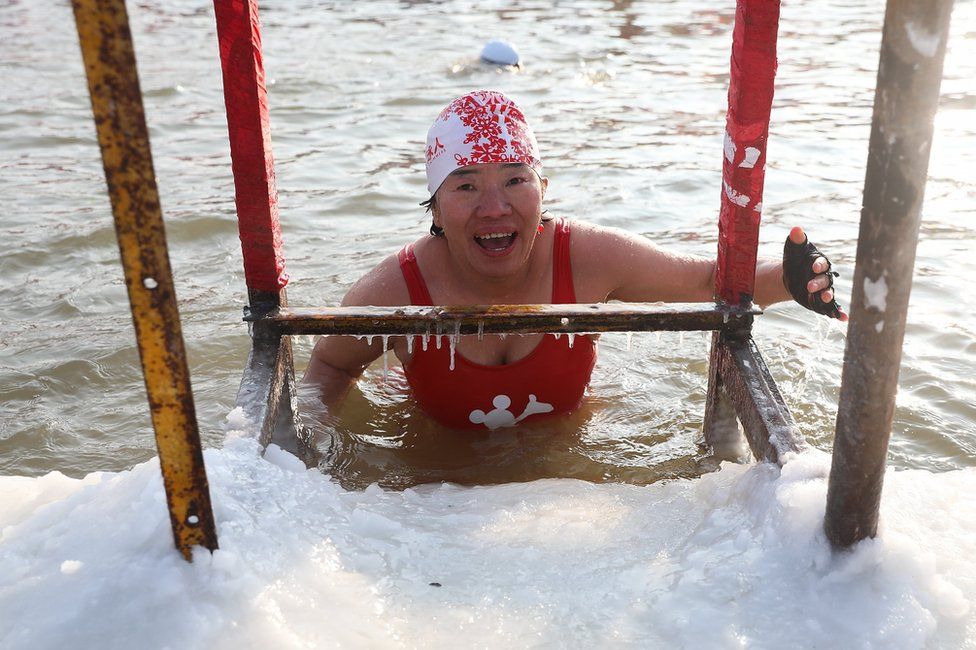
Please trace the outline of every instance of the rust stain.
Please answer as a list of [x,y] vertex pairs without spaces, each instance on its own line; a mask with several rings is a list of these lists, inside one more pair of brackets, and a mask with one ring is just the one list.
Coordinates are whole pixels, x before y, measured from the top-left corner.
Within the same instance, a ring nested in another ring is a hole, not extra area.
[[194,406],[152,160],[133,47],[124,0],[72,0],[116,230],[159,455],[175,543],[182,555],[189,560],[192,546],[200,545],[212,550],[218,547]]

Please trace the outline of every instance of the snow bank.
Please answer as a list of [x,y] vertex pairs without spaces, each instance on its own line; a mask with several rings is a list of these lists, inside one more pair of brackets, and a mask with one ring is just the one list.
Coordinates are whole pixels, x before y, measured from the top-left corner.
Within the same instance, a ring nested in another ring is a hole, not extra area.
[[237,438],[205,454],[222,548],[212,555],[198,548],[190,565],[173,549],[157,461],[117,474],[93,474],[80,481],[55,473],[36,479],[0,476],[0,648],[179,648],[636,646],[641,647],[956,647],[976,643],[976,571],[969,559],[976,555],[975,469],[935,475],[917,470],[888,473],[881,536],[843,554],[832,555],[821,531],[828,458],[814,451],[794,459],[783,468],[730,465],[702,478],[641,487],[556,480],[473,488],[439,484],[398,492],[348,492],[274,447],[264,460],[252,440]]

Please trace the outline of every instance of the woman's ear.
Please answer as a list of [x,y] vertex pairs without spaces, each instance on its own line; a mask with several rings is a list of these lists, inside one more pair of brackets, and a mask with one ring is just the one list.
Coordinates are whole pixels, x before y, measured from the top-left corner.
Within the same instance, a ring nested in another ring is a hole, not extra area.
[[434,226],[438,228],[442,228],[442,226],[438,207],[436,201],[431,204],[431,210],[432,222]]

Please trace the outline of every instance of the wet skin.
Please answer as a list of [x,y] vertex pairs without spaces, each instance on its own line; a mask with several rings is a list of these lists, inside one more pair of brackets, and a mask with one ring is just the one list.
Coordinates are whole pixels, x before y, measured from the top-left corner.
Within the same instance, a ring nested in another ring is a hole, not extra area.
[[483,287],[494,294],[500,284],[513,287],[525,282],[528,274],[535,269],[530,259],[541,221],[542,203],[548,182],[542,179],[530,168],[522,164],[486,164],[462,168],[449,175],[437,192],[433,216],[434,224],[443,229],[453,269],[461,283],[469,287]]
[[[418,263],[434,304],[546,304],[551,298],[553,225],[541,224],[543,200],[548,183],[526,165],[498,163],[463,167],[450,174],[435,194],[433,220],[443,231],[443,237],[423,236],[413,244]],[[576,299],[583,304],[609,300],[681,302],[707,302],[713,300],[715,260],[667,250],[638,235],[581,221],[572,221],[571,255]],[[368,364],[382,354],[381,342],[358,341],[351,337],[324,337],[317,342],[304,381],[321,387],[323,403],[330,409],[337,405]],[[388,257],[355,284],[343,300],[343,305],[407,305],[411,300],[395,254]],[[532,352],[540,335],[523,337],[462,337],[457,351],[476,363],[495,365],[514,362]],[[782,263],[775,259],[760,259],[756,268],[755,301],[762,306],[791,299],[782,282]],[[827,303],[833,298],[824,258],[814,260],[808,290]],[[401,362],[408,363],[412,355],[403,336],[389,341]],[[789,236],[800,243],[806,236],[799,226]],[[837,318],[847,320],[843,312]]]

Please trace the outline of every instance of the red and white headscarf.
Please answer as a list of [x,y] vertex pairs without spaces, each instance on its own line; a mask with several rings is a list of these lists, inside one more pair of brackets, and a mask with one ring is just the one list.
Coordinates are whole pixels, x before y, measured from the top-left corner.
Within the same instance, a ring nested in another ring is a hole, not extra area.
[[426,151],[426,168],[429,192],[432,196],[450,173],[459,168],[484,163],[525,163],[539,174],[542,165],[535,137],[521,110],[515,103],[500,92],[480,89],[458,98],[443,110],[428,131]]

